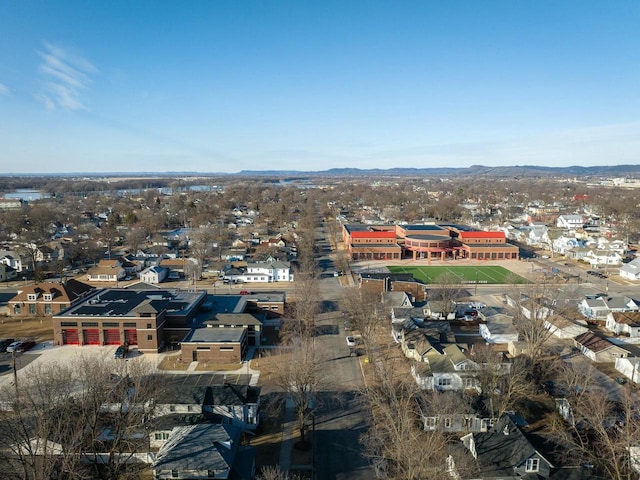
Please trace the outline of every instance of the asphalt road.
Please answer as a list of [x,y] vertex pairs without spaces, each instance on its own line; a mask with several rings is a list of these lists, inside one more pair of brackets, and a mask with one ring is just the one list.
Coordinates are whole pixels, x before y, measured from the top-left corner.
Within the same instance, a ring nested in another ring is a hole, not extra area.
[[[343,316],[339,309],[339,298],[343,291],[337,277],[322,275],[320,281],[320,289],[324,310],[317,320],[318,329],[321,334],[316,337],[316,345],[326,351],[326,374],[331,379],[328,391],[321,393],[315,415],[315,476],[316,480],[352,479],[356,480],[374,478],[374,472],[363,455],[362,447],[359,440],[369,425],[368,415],[362,410],[360,393],[364,387],[364,383],[359,358],[350,355],[350,349],[346,343],[346,336],[351,332],[345,332]],[[326,232],[322,227],[316,230],[316,240],[321,252],[316,260],[323,272],[336,270],[330,258],[330,249]]]

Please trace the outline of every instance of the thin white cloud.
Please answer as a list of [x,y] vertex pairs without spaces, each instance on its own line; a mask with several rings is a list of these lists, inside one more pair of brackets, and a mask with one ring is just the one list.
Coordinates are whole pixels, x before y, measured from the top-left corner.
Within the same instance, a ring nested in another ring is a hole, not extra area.
[[54,45],[43,41],[44,50],[37,52],[43,62],[38,66],[41,78],[41,91],[33,96],[48,109],[60,108],[66,110],[88,110],[83,100],[83,95],[92,83],[92,76],[98,72],[97,68],[80,54],[69,49]]
[[0,95],[9,96],[11,95],[11,91],[10,91],[9,87],[4,84],[0,83]]

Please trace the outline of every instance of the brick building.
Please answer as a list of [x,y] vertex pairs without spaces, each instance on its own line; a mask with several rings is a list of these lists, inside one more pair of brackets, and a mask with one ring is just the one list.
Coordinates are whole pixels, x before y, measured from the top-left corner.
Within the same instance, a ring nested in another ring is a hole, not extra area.
[[95,289],[91,286],[73,279],[70,279],[63,283],[45,282],[21,287],[17,294],[9,301],[9,315],[18,318],[40,316],[51,316],[59,313],[93,292]]
[[428,260],[460,259],[464,258],[486,260],[519,259],[519,247],[507,243],[504,232],[490,232],[475,230],[464,225],[343,225],[343,239],[353,260],[388,260],[424,258]]

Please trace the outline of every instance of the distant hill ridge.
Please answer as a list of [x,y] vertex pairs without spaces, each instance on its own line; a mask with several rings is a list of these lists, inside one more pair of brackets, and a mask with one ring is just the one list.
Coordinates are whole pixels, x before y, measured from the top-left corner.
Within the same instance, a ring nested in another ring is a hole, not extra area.
[[485,176],[502,177],[529,176],[533,177],[554,175],[559,176],[625,176],[630,175],[635,176],[640,175],[640,165],[591,166],[587,167],[580,166],[558,167],[530,166],[506,166],[494,167],[475,165],[470,167],[460,168],[443,167],[439,168],[400,168],[380,169],[334,168],[322,171],[270,170],[242,170],[236,175],[251,176],[270,176],[293,175],[316,176],[416,176],[420,175],[429,176]]

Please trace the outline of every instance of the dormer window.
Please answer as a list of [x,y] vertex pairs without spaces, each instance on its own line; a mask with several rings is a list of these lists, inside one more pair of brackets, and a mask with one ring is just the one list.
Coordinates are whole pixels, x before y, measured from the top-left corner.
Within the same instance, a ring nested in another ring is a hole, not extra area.
[[53,294],[49,293],[45,294],[43,294],[43,300],[46,301],[52,301],[53,299]]
[[28,300],[31,301],[36,301],[38,295],[35,293],[29,293],[27,296]]

